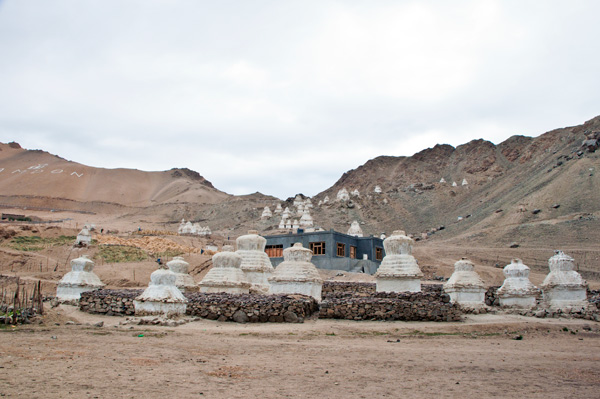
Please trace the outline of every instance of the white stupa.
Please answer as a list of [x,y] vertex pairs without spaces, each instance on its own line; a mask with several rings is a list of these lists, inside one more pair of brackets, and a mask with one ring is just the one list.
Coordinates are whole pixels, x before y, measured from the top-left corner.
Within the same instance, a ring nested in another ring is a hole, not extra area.
[[276,208],[275,209],[274,213],[277,214],[281,214],[283,210],[281,204],[282,203],[278,203]]
[[242,257],[242,262],[240,267],[244,274],[245,281],[248,281],[251,285],[251,290],[261,293],[268,293],[269,287],[268,279],[274,270],[267,254],[265,253],[266,239],[260,236],[256,230],[250,230],[247,235],[239,236],[236,241],[237,249],[236,253]]
[[271,285],[271,294],[301,294],[314,297],[317,301],[321,301],[322,280],[316,267],[310,262],[312,257],[312,251],[303,247],[301,243],[295,243],[293,247],[289,247],[283,250],[284,261],[278,265],[273,274],[268,280]]
[[282,217],[282,218],[279,224],[278,228],[281,229],[285,229],[286,223],[286,219]]
[[546,277],[541,287],[545,304],[551,308],[569,311],[572,310],[586,310],[589,306],[587,299],[587,282],[583,279],[579,273],[574,270],[574,259],[560,251],[556,251],[556,254],[548,260],[550,272]]
[[539,290],[531,283],[529,279],[530,269],[519,259],[513,259],[510,264],[504,267],[503,271],[505,278],[503,285],[498,289],[497,293],[499,300],[501,306],[517,307],[522,308],[530,308],[536,306],[536,299],[539,294]]
[[360,193],[358,189],[356,189],[352,191],[351,194],[351,195],[355,197],[359,197],[360,195]]
[[375,274],[376,282],[376,292],[421,292],[421,287],[420,279],[423,275],[418,265],[416,260],[412,255],[412,248],[413,240],[404,234],[406,232],[398,230],[393,232],[391,236],[384,240],[384,246],[386,254],[378,270]]
[[59,282],[57,288],[57,299],[60,301],[78,301],[82,292],[97,290],[103,288],[104,285],[96,274],[93,273],[94,262],[86,255],[82,255],[81,257],[71,260],[70,263],[72,270],[63,276],[63,277]]
[[264,219],[268,219],[272,217],[272,213],[269,207],[267,206],[265,206],[261,215],[261,219],[266,220]]
[[185,219],[182,219],[180,224],[178,228],[178,234],[184,234],[185,224],[186,224]]
[[313,206],[312,202],[310,198],[307,198],[305,201],[305,208],[310,209],[308,208],[313,208]]
[[292,229],[298,229],[300,227],[299,222],[297,219],[294,219],[292,223]]
[[286,219],[290,217],[291,215],[291,211],[290,213],[289,206],[288,208],[287,206],[283,212],[282,216],[286,218]]
[[177,256],[170,261],[166,263],[170,271],[176,275],[176,280],[175,285],[182,291],[196,291],[197,287],[196,283],[192,277],[189,273],[189,263],[185,261],[183,257]]
[[300,203],[303,203],[303,200],[300,194],[297,194],[294,199],[293,204],[293,206],[298,207]]
[[302,216],[304,213],[305,206],[303,202],[301,202],[297,207],[297,211],[296,215],[298,216]]
[[486,288],[484,283],[479,276],[474,270],[474,264],[466,258],[463,258],[454,264],[455,269],[449,280],[444,285],[444,291],[451,297],[451,302],[456,303],[469,308],[480,308],[485,306],[485,296]]
[[223,292],[235,294],[240,294],[249,293],[250,283],[245,280],[244,274],[240,268],[242,261],[242,257],[233,251],[233,246],[224,245],[221,252],[216,253],[212,258],[213,266],[199,284],[201,292],[211,293],[212,292]]
[[299,226],[302,228],[308,228],[313,227],[313,219],[308,209],[305,209],[303,214],[299,222]]
[[462,182],[462,186],[467,186],[468,184],[467,180],[466,179],[465,177]]
[[380,186],[378,185],[376,185],[373,191],[375,194],[379,194],[382,193],[382,190]]
[[452,187],[457,187],[457,183],[454,181],[453,180]]
[[76,244],[74,245],[82,245],[86,246],[90,245],[92,240],[92,236],[90,232],[87,227],[84,227],[78,234],[76,238]]
[[136,315],[160,315],[169,316],[185,314],[187,306],[187,300],[175,284],[177,277],[173,272],[167,269],[160,268],[151,274],[151,280],[148,286],[141,295],[135,298],[134,305]]
[[346,188],[343,188],[337,192],[336,199],[338,201],[348,201],[350,198],[349,194]]
[[357,237],[363,237],[363,232],[358,222],[359,221],[353,221],[347,233],[349,235]]
[[384,240],[387,236],[385,235],[387,234],[383,233],[380,235],[380,239]]
[[324,200],[323,198],[323,204],[326,204],[330,202],[328,201],[330,201],[328,196],[325,196]]
[[446,183],[446,179],[445,181],[444,177],[442,177],[439,182],[440,183]]

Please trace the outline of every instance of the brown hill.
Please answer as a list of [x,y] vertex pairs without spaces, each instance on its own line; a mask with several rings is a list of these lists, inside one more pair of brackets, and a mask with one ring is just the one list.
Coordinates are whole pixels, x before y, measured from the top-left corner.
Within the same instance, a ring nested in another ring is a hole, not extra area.
[[72,162],[40,150],[24,150],[16,143],[0,144],[0,203],[23,206],[80,210],[93,210],[91,204],[103,203],[105,208],[142,207],[171,202],[184,202],[213,203],[221,201],[230,196],[214,188],[212,184],[197,173],[187,169],[175,169],[159,172],[150,172],[128,169],[113,169],[95,168]]

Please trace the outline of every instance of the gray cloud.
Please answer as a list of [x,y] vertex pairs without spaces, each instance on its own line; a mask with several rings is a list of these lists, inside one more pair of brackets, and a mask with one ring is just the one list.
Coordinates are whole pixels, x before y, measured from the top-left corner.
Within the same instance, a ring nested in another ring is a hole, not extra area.
[[408,155],[439,143],[460,144],[479,137],[498,143],[514,134],[538,135],[553,128],[578,124],[599,114],[600,59],[595,20],[600,8],[594,1],[565,2],[505,1],[393,1],[377,3],[328,1],[313,2],[95,1],[6,1],[0,3],[0,141],[17,141],[27,148],[40,148],[72,160],[94,166],[161,170],[184,166],[196,170],[222,190],[237,194],[259,191],[284,198],[298,192],[313,195],[333,184],[342,173],[380,155]]

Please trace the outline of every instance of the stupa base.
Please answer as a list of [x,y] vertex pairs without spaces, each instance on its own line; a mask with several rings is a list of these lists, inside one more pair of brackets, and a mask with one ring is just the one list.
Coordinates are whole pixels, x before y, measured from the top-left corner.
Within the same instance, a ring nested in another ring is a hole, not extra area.
[[485,290],[461,291],[445,291],[450,297],[452,303],[456,303],[464,307],[473,308],[479,308],[485,306]]
[[270,294],[300,294],[313,297],[320,302],[321,300],[322,284],[318,283],[308,282],[272,282],[271,287]]
[[410,279],[402,278],[403,279],[397,278],[399,279],[377,279],[376,284],[376,292],[421,292],[421,283],[419,278],[414,278]]
[[81,293],[100,289],[99,287],[79,286],[64,286],[58,285],[56,297],[60,302],[64,302],[79,301],[81,296]]
[[150,301],[142,301],[134,300],[134,307],[136,316],[152,315],[163,315],[167,317],[171,316],[180,315],[184,315],[186,312],[187,304],[179,302],[175,303],[160,302]]
[[532,296],[527,297],[509,297],[505,298],[501,297],[499,299],[500,306],[512,307],[519,308],[532,308],[536,306],[536,298]]

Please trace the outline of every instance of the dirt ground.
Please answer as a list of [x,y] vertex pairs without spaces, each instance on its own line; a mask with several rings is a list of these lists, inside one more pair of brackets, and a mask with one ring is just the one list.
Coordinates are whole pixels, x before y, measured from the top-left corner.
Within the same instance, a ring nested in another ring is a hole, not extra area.
[[[85,314],[70,306],[63,305],[49,311],[41,323],[0,329],[0,396],[17,398],[199,398],[277,398],[282,397],[371,398],[375,397],[446,398],[563,398],[567,397],[600,398],[600,323],[559,319],[536,319],[507,315],[476,315],[460,323],[389,322],[361,322],[326,320],[309,320],[302,324],[238,324],[201,320],[175,327],[118,325],[124,318]],[[92,326],[99,321],[104,321],[104,327]]]

